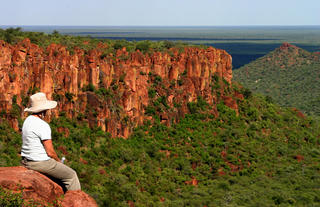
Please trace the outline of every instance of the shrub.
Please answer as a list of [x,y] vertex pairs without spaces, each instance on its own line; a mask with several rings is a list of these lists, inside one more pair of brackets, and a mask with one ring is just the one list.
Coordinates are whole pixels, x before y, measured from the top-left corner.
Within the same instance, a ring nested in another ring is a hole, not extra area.
[[74,94],[67,92],[66,91],[65,96],[70,103],[73,99]]
[[1,187],[0,188],[0,206],[7,207],[12,207],[23,206],[24,202],[22,197],[22,193],[13,193],[10,191]]
[[82,91],[85,91],[83,92],[88,91],[95,92],[96,90],[95,86],[94,85],[90,83],[90,84],[87,85],[82,88]]
[[137,43],[136,48],[138,50],[139,50],[144,53],[148,52],[150,48],[151,44],[151,42],[147,40],[143,41],[141,41]]

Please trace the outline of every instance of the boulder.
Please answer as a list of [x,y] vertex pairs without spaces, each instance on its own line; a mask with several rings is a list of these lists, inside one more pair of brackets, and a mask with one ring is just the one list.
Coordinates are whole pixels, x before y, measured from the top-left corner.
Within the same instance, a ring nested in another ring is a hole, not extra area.
[[63,189],[58,184],[54,182],[46,176],[38,172],[31,170],[25,169],[27,168],[20,166],[15,167],[0,167],[0,186],[6,189],[8,189],[15,193],[23,191],[23,199],[28,200],[32,200],[45,206],[52,203],[56,202],[61,203],[61,207],[92,207],[97,206],[96,201],[88,195],[82,191],[69,191],[64,195]]
[[51,180],[42,174],[32,170],[29,170],[23,167],[0,167],[0,186],[7,189],[11,190],[14,192],[20,192],[22,189],[24,199],[32,199],[37,202],[43,203],[47,203],[47,202],[51,203],[64,194],[62,188]]

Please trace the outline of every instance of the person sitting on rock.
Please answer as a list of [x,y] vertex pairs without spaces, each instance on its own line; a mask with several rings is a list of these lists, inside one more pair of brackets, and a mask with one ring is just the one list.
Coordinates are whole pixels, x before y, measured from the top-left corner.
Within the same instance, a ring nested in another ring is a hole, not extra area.
[[53,101],[47,100],[46,95],[40,92],[35,94],[30,97],[31,107],[24,110],[24,111],[32,113],[26,119],[23,124],[22,131],[22,147],[21,151],[22,161],[21,160],[22,165],[29,169],[34,170],[57,179],[62,182],[66,190],[81,190],[80,183],[76,172],[68,166],[64,165],[58,157],[53,147],[51,136],[51,129],[48,123],[43,120],[46,115],[46,113],[49,109],[53,109],[57,106],[57,102]]

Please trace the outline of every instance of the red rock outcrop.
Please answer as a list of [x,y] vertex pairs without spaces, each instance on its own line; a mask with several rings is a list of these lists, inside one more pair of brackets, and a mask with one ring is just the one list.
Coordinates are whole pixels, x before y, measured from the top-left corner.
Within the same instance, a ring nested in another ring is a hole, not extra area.
[[280,50],[287,50],[289,48],[298,48],[296,46],[291,44],[287,42],[285,42],[280,46]]
[[22,188],[24,193],[23,192],[24,199],[32,199],[37,202],[43,203],[47,203],[47,202],[51,203],[57,200],[61,196],[63,195],[63,191],[61,187],[49,179],[45,176],[35,171],[29,170],[23,167],[0,167],[0,186],[15,192],[20,192]]
[[65,207],[82,207],[80,206],[87,207],[97,207],[97,205],[93,198],[89,196],[85,193],[83,191],[77,190],[79,191],[67,191],[61,203],[62,206]]
[[[45,50],[25,39],[16,45],[12,45],[0,40],[0,111],[10,112],[8,118],[14,128],[18,129],[17,113],[23,116],[22,109],[27,106],[28,98],[34,91],[39,90],[47,94],[48,98],[57,100],[59,103],[57,108],[51,111],[51,117],[63,112],[69,117],[85,117],[91,126],[98,125],[104,130],[110,132],[113,137],[117,136],[128,137],[131,129],[151,117],[145,116],[145,109],[150,99],[148,92],[157,82],[162,85],[157,92],[156,97],[164,96],[169,106],[172,107],[176,102],[183,106],[173,111],[171,115],[165,114],[160,115],[164,122],[170,123],[169,117],[176,117],[187,112],[186,102],[196,101],[198,96],[202,96],[210,104],[215,103],[217,99],[211,92],[211,87],[214,83],[214,74],[230,83],[232,78],[232,60],[230,55],[223,50],[211,48],[203,49],[192,47],[179,51],[173,48],[170,53],[153,52],[146,54],[137,51],[129,54],[125,48],[117,51],[115,55],[104,53],[108,45],[100,44],[95,50],[85,51],[75,47],[72,53],[67,50],[65,46],[52,44]],[[21,107],[20,111],[12,106],[16,103]],[[103,88],[100,94],[92,91]]]
[[61,207],[95,207],[97,206],[96,202],[92,198],[82,191],[69,191],[62,197],[63,193],[64,195],[62,188],[57,184],[42,174],[32,170],[29,170],[23,167],[0,167],[0,186],[7,189],[17,193],[23,191],[23,199],[28,200],[33,200],[34,202],[42,204],[44,206],[54,203],[61,203]]

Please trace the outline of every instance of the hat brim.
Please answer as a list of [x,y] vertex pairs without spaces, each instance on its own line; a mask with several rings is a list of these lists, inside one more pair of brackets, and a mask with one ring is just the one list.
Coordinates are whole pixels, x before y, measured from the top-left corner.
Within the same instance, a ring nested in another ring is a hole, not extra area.
[[46,101],[45,103],[40,106],[36,106],[28,108],[25,108],[24,111],[27,112],[36,113],[46,110],[55,108],[57,106],[57,102],[55,101]]

